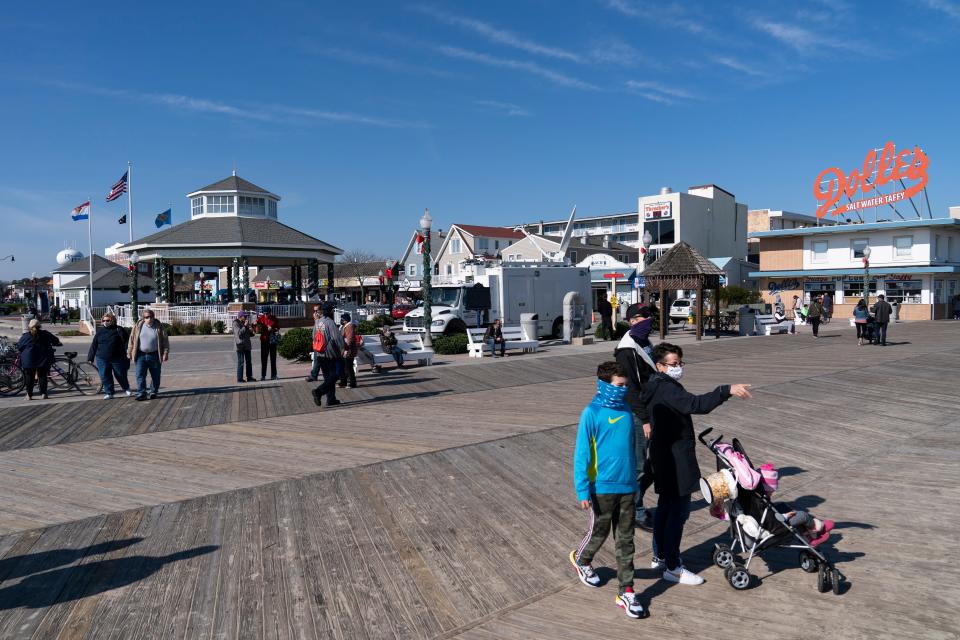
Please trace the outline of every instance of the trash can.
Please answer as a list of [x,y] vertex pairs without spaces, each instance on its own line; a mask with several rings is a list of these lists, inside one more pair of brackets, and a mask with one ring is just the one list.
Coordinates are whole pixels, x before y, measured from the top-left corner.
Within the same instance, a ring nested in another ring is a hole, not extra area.
[[899,321],[900,303],[896,301],[892,303],[892,318],[895,323]]
[[739,336],[747,336],[752,334],[755,328],[755,311],[750,306],[744,305],[738,309],[739,323]]
[[521,313],[520,325],[523,333],[526,339],[537,340],[539,336],[538,325],[538,314],[534,313]]
[[29,321],[34,317],[28,314],[21,314],[21,325],[22,333],[27,333]]

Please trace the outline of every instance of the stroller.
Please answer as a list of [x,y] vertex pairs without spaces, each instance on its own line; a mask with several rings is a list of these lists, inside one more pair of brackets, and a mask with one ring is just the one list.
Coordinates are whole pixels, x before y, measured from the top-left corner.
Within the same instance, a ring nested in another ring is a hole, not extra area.
[[[786,517],[779,512],[760,485],[753,489],[748,489],[740,485],[729,488],[729,499],[723,501],[722,509],[730,523],[731,545],[717,543],[711,560],[724,571],[725,578],[734,589],[741,590],[749,588],[753,580],[748,570],[753,558],[774,547],[799,549],[799,566],[806,573],[818,573],[817,587],[819,592],[824,593],[832,589],[835,594],[839,594],[844,577],[819,549],[810,545],[799,530],[789,524]],[[700,442],[713,452],[717,459],[717,471],[736,485],[732,475],[734,466],[717,447],[722,444],[722,435],[709,440],[705,438],[713,429],[709,428],[697,435]],[[755,468],[738,440],[734,438],[731,443],[733,450],[742,455],[751,468]],[[740,554],[747,554],[746,562],[741,563]],[[707,488],[706,481],[701,480],[701,486]],[[713,495],[705,495],[709,503]]]

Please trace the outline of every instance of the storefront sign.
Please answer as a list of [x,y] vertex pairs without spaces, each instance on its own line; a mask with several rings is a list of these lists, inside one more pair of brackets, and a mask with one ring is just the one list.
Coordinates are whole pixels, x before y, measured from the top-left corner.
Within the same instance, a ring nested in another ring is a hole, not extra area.
[[[881,151],[873,150],[867,152],[861,169],[853,169],[848,176],[840,168],[834,167],[827,168],[818,174],[813,185],[813,193],[819,204],[816,214],[819,219],[829,213],[836,217],[845,212],[885,205],[910,198],[927,187],[929,159],[917,145],[912,152],[907,148],[896,152],[893,142],[887,142]],[[850,200],[859,192],[865,195],[892,181],[903,186],[903,190],[852,201],[832,209],[845,194]],[[905,183],[912,180],[913,184]]]
[[261,290],[269,289],[268,288],[268,283],[266,282],[253,282],[252,284],[254,289]]
[[672,203],[668,201],[668,202],[649,203],[644,205],[644,220],[652,220],[667,219],[672,217]]
[[604,272],[603,277],[609,279],[623,279],[626,277],[625,274],[621,273],[605,273]]
[[789,279],[778,282],[772,280],[768,282],[768,290],[770,294],[785,290],[793,290],[800,289],[800,282],[795,279]]

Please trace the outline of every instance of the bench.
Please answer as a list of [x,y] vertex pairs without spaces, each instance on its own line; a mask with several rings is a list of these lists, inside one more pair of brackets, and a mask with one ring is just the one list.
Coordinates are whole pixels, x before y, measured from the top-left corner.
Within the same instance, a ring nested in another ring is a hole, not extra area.
[[755,318],[756,332],[759,335],[768,335],[786,333],[796,333],[795,326],[793,321],[786,320],[779,322],[775,319],[773,315],[762,315],[758,314]]
[[[393,355],[384,352],[381,344],[379,335],[363,335],[363,344],[354,360],[354,371],[359,374],[359,367],[361,363],[374,367],[395,362]],[[404,353],[405,362],[409,360],[415,360],[419,363],[425,363],[431,366],[434,354],[433,350],[425,347],[420,334],[395,334],[397,345]]]
[[[520,326],[502,326],[505,351],[518,349],[524,352],[535,352],[539,346],[539,341],[527,337]],[[488,347],[483,339],[486,328],[467,328],[468,344],[468,357],[482,358]]]

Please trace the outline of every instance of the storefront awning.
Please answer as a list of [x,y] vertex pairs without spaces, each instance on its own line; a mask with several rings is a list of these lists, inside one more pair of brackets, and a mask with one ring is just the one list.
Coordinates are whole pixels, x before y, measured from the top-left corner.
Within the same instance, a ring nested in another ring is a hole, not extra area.
[[[862,268],[803,270],[761,271],[748,273],[750,278],[781,278],[788,277],[799,278],[807,276],[835,276],[839,277],[864,274],[864,269]],[[909,274],[960,273],[960,267],[954,266],[932,266],[876,267],[870,266],[870,274],[875,276]]]

